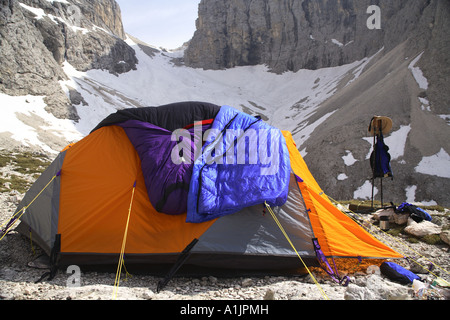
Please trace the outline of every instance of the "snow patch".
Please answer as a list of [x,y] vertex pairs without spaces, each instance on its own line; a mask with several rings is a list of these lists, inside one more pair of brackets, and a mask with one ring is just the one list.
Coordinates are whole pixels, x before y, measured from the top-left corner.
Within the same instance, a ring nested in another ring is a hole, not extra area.
[[415,169],[416,172],[424,174],[436,176],[446,178],[450,178],[450,157],[448,153],[442,148],[438,153],[432,156],[428,157],[424,157]]
[[411,203],[415,202],[415,196],[417,188],[417,186],[413,185],[415,186],[409,186],[405,188],[406,196],[406,202]]
[[428,81],[419,67],[416,67],[417,62],[422,58],[423,52],[419,55],[410,63],[409,68],[411,71],[416,81],[421,89],[427,90],[428,88]]
[[352,154],[349,150],[346,150],[347,154],[341,158],[343,159],[346,166],[351,166],[357,162],[358,160],[355,159]]
[[[354,199],[360,199],[367,200],[372,198],[372,185],[371,181],[367,180],[366,179],[365,183],[354,192]],[[378,192],[378,190],[375,186],[374,189],[374,197]]]
[[35,8],[24,4],[19,2],[20,6],[31,12],[36,16],[35,19],[39,20],[43,18],[45,16],[47,16],[43,9],[39,8]]
[[416,201],[416,196],[417,186],[413,185],[414,186],[409,186],[405,188],[406,196],[406,200],[405,202],[413,204],[417,206],[432,206],[437,205],[437,202],[433,200],[427,201],[419,201],[421,202]]
[[66,0],[44,0],[51,3],[58,2],[66,4],[71,4]]
[[343,47],[344,46],[343,43],[342,43],[339,41],[335,39],[330,40],[332,41],[332,43],[340,47]]
[[436,201],[432,200],[428,201],[421,201],[416,205],[429,206],[435,206],[439,204]]
[[49,133],[62,138],[68,141],[78,141],[83,137],[75,127],[73,122],[69,120],[59,119],[54,116],[45,110],[46,104],[43,96],[34,96],[30,95],[24,96],[9,96],[0,92],[0,105],[8,107],[2,108],[2,115],[0,118],[0,133],[11,133],[11,138],[21,143],[26,146],[36,146],[40,147],[45,151],[52,153],[56,153],[60,151],[51,149],[48,145],[48,141],[43,141],[42,136],[43,133]]
[[421,103],[421,109],[424,111],[431,111],[431,107],[429,102],[428,99],[419,97],[420,98],[418,98]]
[[447,122],[447,124],[449,124],[450,126],[450,114],[441,114],[443,115],[439,115],[439,117]]
[[409,134],[411,130],[411,125],[406,125],[408,126],[401,126],[400,129],[392,133],[389,137],[385,138],[385,142],[390,148],[389,152],[392,160],[396,160],[402,157],[403,157],[405,149],[406,142]]

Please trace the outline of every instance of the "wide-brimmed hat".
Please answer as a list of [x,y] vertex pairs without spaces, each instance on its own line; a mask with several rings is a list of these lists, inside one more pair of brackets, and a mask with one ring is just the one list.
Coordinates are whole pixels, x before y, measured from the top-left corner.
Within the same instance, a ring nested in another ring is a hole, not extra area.
[[393,122],[391,121],[393,120],[388,117],[384,116],[374,116],[371,120],[368,131],[371,135],[378,134],[381,132],[384,136],[385,135],[391,131],[393,126]]

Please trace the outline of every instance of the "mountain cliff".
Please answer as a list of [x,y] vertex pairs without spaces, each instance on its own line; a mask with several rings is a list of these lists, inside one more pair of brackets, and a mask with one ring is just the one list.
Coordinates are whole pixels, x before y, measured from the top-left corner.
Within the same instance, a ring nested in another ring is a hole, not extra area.
[[[412,1],[404,0],[392,1],[346,0],[342,1],[330,0],[305,0],[301,1],[287,0],[202,0],[199,6],[199,17],[196,23],[197,29],[184,56],[188,66],[212,69],[227,68],[242,65],[250,65],[267,64],[274,72],[295,71],[302,69],[313,69],[336,66],[352,62],[373,55],[382,47],[389,51],[405,40],[419,39],[421,43],[416,43],[416,47],[425,46],[432,37],[433,29],[440,27],[435,25],[436,15],[442,15],[446,6],[444,1],[416,0]],[[372,27],[372,19],[376,19],[376,12],[371,9],[372,4],[379,8],[379,25]]]
[[126,72],[135,68],[137,62],[134,51],[124,42],[125,35],[121,19],[120,9],[114,0],[87,1],[77,1],[72,3],[65,1],[28,0],[0,0],[0,56],[2,60],[0,67],[0,91],[12,96],[25,95],[43,95],[49,111],[59,118],[77,120],[78,115],[73,105],[78,103],[79,96],[74,89],[69,96],[65,94],[58,82],[67,78],[62,69],[63,63],[67,62],[80,71],[86,71],[92,69],[104,69],[116,74]]

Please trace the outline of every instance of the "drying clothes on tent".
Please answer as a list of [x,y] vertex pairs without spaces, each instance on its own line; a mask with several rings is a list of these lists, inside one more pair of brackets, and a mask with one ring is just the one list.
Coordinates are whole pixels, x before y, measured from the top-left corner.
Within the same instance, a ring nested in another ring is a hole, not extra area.
[[[246,207],[267,202],[274,206],[281,206],[286,202],[289,182],[290,169],[288,152],[281,131],[266,124],[259,119],[239,112],[229,106],[222,106],[212,121],[197,121],[191,116],[187,121],[178,114],[186,114],[186,109],[177,111],[177,106],[172,105],[161,109],[152,108],[132,110],[122,110],[107,118],[99,127],[115,124],[122,127],[139,155],[142,170],[150,202],[158,212],[173,215],[182,214],[188,211],[187,221],[193,223],[208,221],[224,215],[234,213]],[[179,129],[183,130],[180,137],[173,134]],[[198,124],[181,127],[190,122]],[[175,114],[173,119],[168,115]],[[200,124],[202,132],[198,132]],[[202,119],[205,115],[197,116]],[[203,139],[205,143],[202,149]]]
[[187,222],[198,223],[211,220],[226,215],[238,212],[244,208],[267,202],[272,206],[282,206],[286,201],[288,193],[290,174],[290,162],[285,140],[280,130],[272,127],[257,118],[241,113],[230,107],[223,106],[214,121],[203,149],[202,156],[197,159],[194,165],[188,199]]

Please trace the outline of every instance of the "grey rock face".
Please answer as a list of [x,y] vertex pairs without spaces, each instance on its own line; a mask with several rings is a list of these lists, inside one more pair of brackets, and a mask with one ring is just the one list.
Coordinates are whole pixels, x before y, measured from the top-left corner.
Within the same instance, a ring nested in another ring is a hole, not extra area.
[[134,50],[123,41],[125,36],[122,23],[120,9],[114,0],[88,1],[51,2],[40,0],[24,0],[19,3],[17,0],[0,0],[0,56],[2,62],[0,66],[0,91],[10,95],[45,95],[49,111],[59,118],[77,120],[78,116],[69,99],[62,90],[58,82],[66,77],[62,69],[62,64],[66,61],[80,71],[86,71],[92,69],[103,69],[115,74],[124,73],[136,68],[137,61]]
[[297,71],[302,68],[313,69],[342,65],[372,55],[384,46],[388,51],[409,37],[412,33],[427,32],[418,28],[422,12],[431,2],[426,0],[408,1],[375,1],[380,8],[381,29],[368,29],[368,22],[374,13],[367,8],[375,2],[367,0],[362,1],[308,0],[299,1],[281,0],[263,0],[259,1],[243,0],[202,0],[199,6],[199,17],[197,21],[197,30],[185,54],[186,65],[208,69],[217,69],[245,65],[267,64],[274,72]]

